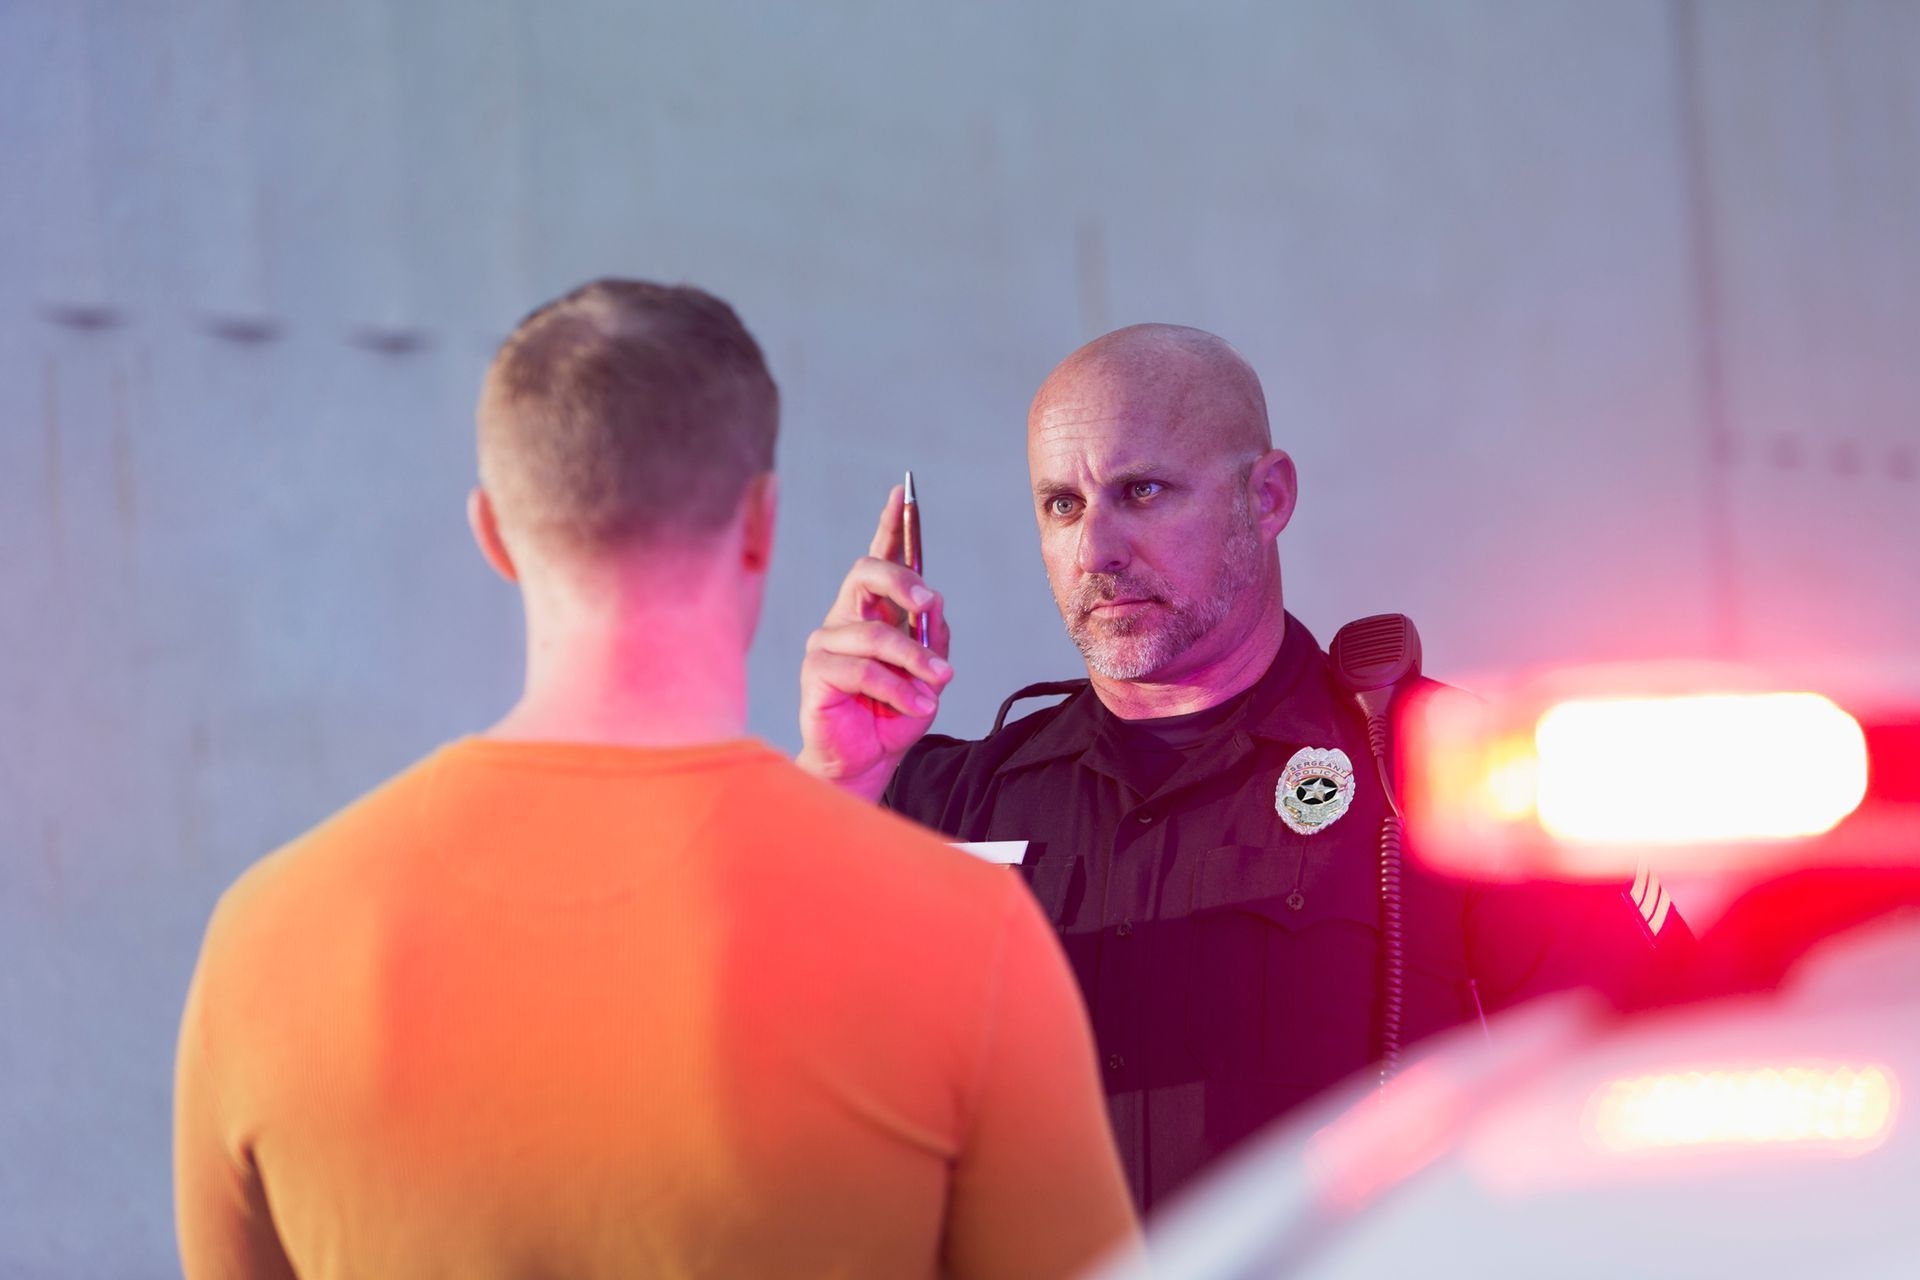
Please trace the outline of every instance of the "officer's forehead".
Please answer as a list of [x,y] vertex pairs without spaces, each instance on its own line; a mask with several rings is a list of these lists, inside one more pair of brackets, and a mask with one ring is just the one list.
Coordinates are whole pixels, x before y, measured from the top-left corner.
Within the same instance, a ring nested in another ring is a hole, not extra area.
[[1211,334],[1176,326],[1142,325],[1108,334],[1073,353],[1052,372],[1036,394],[1028,417],[1030,461],[1076,455],[1151,452],[1204,458],[1217,452],[1238,456],[1270,447],[1263,394],[1253,370],[1229,344]]
[[1243,457],[1252,448],[1265,448],[1254,442],[1244,420],[1204,387],[1173,387],[1097,377],[1083,377],[1058,386],[1044,401],[1037,400],[1029,420],[1028,447],[1030,465],[1037,475],[1065,467],[1124,468],[1139,459],[1161,459],[1167,464],[1203,464],[1218,457]]

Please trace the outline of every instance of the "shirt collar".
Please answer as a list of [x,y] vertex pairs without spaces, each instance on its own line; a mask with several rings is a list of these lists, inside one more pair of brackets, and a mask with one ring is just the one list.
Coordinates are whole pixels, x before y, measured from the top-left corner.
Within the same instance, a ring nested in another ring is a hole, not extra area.
[[[1266,672],[1252,688],[1250,697],[1238,716],[1221,726],[1221,732],[1238,732],[1289,743],[1311,743],[1325,737],[1333,715],[1326,675],[1326,659],[1312,633],[1289,612],[1281,648]],[[995,773],[1004,773],[1064,757],[1083,755],[1097,748],[1105,752],[1101,723],[1109,715],[1090,686],[1076,693],[1060,706],[1057,714],[999,766]]]

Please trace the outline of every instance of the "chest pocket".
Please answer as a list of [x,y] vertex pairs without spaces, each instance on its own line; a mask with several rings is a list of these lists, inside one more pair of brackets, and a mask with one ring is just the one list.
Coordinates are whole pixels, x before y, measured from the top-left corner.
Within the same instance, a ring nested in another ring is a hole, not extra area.
[[1324,836],[1277,840],[1273,846],[1230,845],[1207,852],[1196,865],[1192,885],[1189,1033],[1193,1052],[1209,1076],[1251,1078],[1319,1089],[1366,1065],[1374,1053],[1380,937],[1375,862],[1351,842],[1328,841]]

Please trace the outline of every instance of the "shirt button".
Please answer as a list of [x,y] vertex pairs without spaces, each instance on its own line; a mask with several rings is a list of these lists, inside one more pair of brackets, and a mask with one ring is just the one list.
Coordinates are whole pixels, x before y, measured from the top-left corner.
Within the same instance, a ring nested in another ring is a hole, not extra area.
[[1304,895],[1297,890],[1288,895],[1285,901],[1287,906],[1294,911],[1301,911],[1305,904]]
[[1137,816],[1137,821],[1141,824],[1151,824],[1154,820],[1154,815],[1149,812],[1143,812]]
[[1123,1068],[1125,1064],[1124,1057],[1118,1053],[1111,1053],[1107,1059],[1107,1065],[1109,1069],[1117,1071]]
[[1116,929],[1117,936],[1124,937],[1131,935],[1133,927],[1130,921],[1121,921]]

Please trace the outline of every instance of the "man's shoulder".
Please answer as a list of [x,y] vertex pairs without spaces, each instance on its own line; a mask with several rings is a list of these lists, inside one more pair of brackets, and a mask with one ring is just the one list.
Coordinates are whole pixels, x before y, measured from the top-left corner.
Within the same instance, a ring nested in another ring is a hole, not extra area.
[[353,885],[355,894],[370,895],[374,890],[373,878],[392,866],[391,847],[411,838],[435,757],[430,755],[375,786],[313,827],[265,855],[240,872],[218,901],[209,938],[219,925],[269,937],[287,927],[290,916],[308,917],[326,909],[340,886]]
[[[729,824],[725,860],[745,878],[729,878],[741,917],[752,928],[785,928],[777,922],[803,910],[808,940],[788,963],[825,964],[865,989],[887,985],[916,970],[929,982],[938,970],[951,982],[997,948],[1012,915],[1024,905],[1025,891],[1016,873],[955,848],[926,825],[846,793],[786,763],[764,778],[763,811]],[[771,842],[760,834],[778,832]]]
[[918,878],[932,885],[969,892],[965,886],[992,883],[997,869],[955,849],[934,830],[911,816],[862,800],[816,778],[789,762],[782,761],[765,800],[789,850],[788,856],[811,870],[830,864],[834,874],[859,878]]

